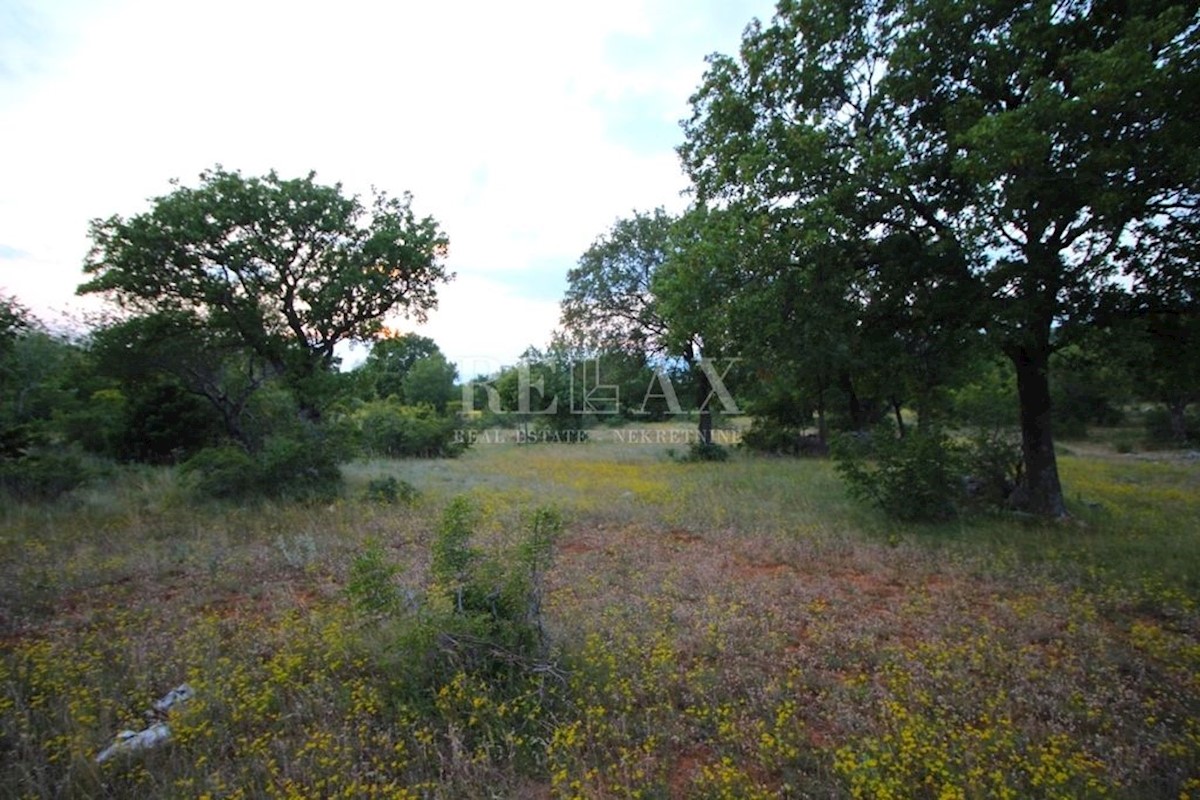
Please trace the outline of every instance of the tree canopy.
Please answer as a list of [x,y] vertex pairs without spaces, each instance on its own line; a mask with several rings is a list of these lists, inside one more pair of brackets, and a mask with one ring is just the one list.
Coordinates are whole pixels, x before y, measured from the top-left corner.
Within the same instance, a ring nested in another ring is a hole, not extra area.
[[217,167],[201,174],[198,187],[177,186],[170,194],[153,199],[151,210],[126,219],[116,216],[92,222],[92,247],[83,269],[92,278],[78,288],[80,293],[104,293],[135,316],[167,314],[194,320],[210,334],[232,339],[279,375],[297,384],[334,365],[336,347],[343,342],[368,340],[381,330],[387,314],[402,313],[422,321],[437,302],[436,288],[453,277],[442,264],[449,242],[432,217],[417,218],[406,193],[401,200],[376,191],[369,206],[342,191],[341,185],[320,185],[312,172],[304,178],[284,179],[272,171],[263,177],[249,177]]

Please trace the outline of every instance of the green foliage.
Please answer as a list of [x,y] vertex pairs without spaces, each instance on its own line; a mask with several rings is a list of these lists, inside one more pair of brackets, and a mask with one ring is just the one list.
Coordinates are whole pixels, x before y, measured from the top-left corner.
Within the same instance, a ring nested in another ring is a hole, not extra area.
[[[257,447],[266,426],[257,405],[263,392],[280,392],[278,382],[272,380],[271,369],[263,359],[247,352],[232,332],[211,327],[203,319],[178,311],[160,310],[104,325],[91,334],[88,353],[94,371],[107,380],[106,389],[114,382],[128,399],[127,413],[132,416],[126,426],[131,438],[141,433],[178,436],[186,453],[211,442],[214,429],[250,448]],[[121,448],[129,457],[139,458],[147,443],[134,441]],[[163,447],[154,445],[146,455],[151,461],[159,458]],[[149,412],[154,419],[143,424],[136,412]],[[164,409],[150,410],[156,400],[165,401]],[[295,416],[294,405],[287,413]]]
[[979,3],[915,0],[892,3],[800,0],[780,4],[773,20],[747,25],[736,56],[714,55],[692,100],[680,153],[701,205],[719,209],[697,227],[697,244],[682,247],[675,280],[658,293],[660,306],[708,323],[703,332],[706,347],[732,341],[763,368],[795,365],[819,411],[828,388],[842,388],[852,418],[867,398],[916,406],[927,421],[935,417],[982,335],[983,349],[1008,356],[1020,375],[1019,407],[1028,474],[1016,501],[1026,510],[1054,517],[1066,513],[1047,416],[1051,353],[1065,341],[1056,330],[1075,332],[1095,323],[1099,307],[1134,283],[1147,300],[1164,298],[1195,272],[1197,162],[1190,147],[1200,130],[1180,98],[1194,93],[1198,29],[1192,11],[1177,5]]
[[1119,344],[1111,343],[1104,347],[1086,341],[1065,346],[1055,353],[1051,360],[1052,375],[1051,390],[1054,425],[1057,433],[1065,437],[1085,437],[1089,425],[1109,427],[1118,425],[1124,420],[1121,406],[1130,399],[1129,377],[1119,359]]
[[119,457],[135,461],[159,464],[172,463],[186,458],[218,440],[224,428],[219,415],[205,399],[170,382],[159,382],[143,387],[128,401],[118,452]]
[[1003,506],[1009,499],[1012,493],[1021,482],[1024,470],[1024,463],[1020,442],[1009,432],[997,429],[981,429],[966,442],[961,444],[965,473],[964,486],[967,501],[980,505],[995,507]]
[[226,500],[235,500],[250,497],[256,494],[259,488],[259,468],[254,458],[238,445],[229,444],[203,449],[182,464],[181,469],[183,474],[190,477],[195,492],[203,497]]
[[992,360],[982,362],[975,376],[952,391],[950,396],[951,416],[958,423],[982,429],[1008,429],[1017,425],[1017,393],[1015,375],[1011,365],[1005,361]]
[[903,437],[898,437],[890,426],[880,426],[868,435],[845,434],[834,439],[832,451],[837,472],[845,481],[852,497],[872,503],[889,516],[906,521],[942,520],[954,516],[963,491],[964,460],[962,448],[941,432],[914,431]]
[[454,397],[454,391],[457,369],[438,352],[428,357],[417,360],[405,374],[402,383],[404,403],[414,406],[427,405],[432,407],[440,414],[445,414],[448,404]]
[[716,442],[693,441],[689,446],[688,453],[682,460],[692,462],[723,462],[729,460],[729,450]]
[[35,327],[36,323],[30,311],[14,298],[6,295],[0,295],[0,357],[5,356],[15,340],[24,333]]
[[369,454],[391,457],[454,457],[461,454],[468,445],[465,437],[459,435],[459,421],[453,417],[438,414],[432,406],[404,406],[388,400],[366,403],[351,415],[351,422],[357,431],[363,449]]
[[846,483],[850,496],[874,505],[890,517],[904,521],[935,521],[949,519],[968,507],[992,508],[1005,506],[1023,477],[1024,466],[1020,444],[1007,432],[997,429],[981,429],[968,440],[957,440],[937,429],[915,429],[898,438],[892,425],[880,425],[868,434],[844,434],[834,439],[831,449],[836,470]]
[[401,597],[395,580],[400,571],[398,566],[388,560],[386,552],[378,541],[372,540],[367,542],[362,551],[356,555],[351,563],[346,591],[354,608],[360,613],[368,615],[394,613],[400,610]]
[[436,302],[436,285],[450,279],[440,262],[449,243],[432,217],[416,218],[408,195],[401,200],[377,192],[370,206],[342,193],[341,185],[318,185],[313,172],[301,179],[282,179],[273,171],[262,177],[248,177],[218,167],[201,173],[198,188],[179,185],[169,194],[155,199],[150,211],[125,219],[116,216],[92,223],[93,248],[84,267],[90,278],[79,291],[109,293],[128,307],[145,312],[167,311],[202,316],[210,329],[234,333],[241,344],[286,373],[304,377],[314,366],[330,367],[339,341],[368,339],[381,329],[384,315],[399,310],[421,318]]
[[660,208],[650,213],[636,212],[632,218],[617,220],[609,231],[598,238],[580,258],[577,266],[568,272],[568,288],[562,303],[562,322],[565,329],[578,345],[590,352],[604,351],[637,354],[667,354],[666,326],[651,288],[656,273],[665,262],[671,249],[672,217]]
[[310,501],[323,501],[335,498],[340,490],[342,479],[338,464],[343,451],[325,432],[300,430],[268,436],[260,450],[252,453],[238,445],[230,444],[203,449],[182,464],[182,472],[191,478],[194,490],[201,497],[226,500],[239,500],[263,497]]
[[329,500],[338,496],[342,479],[338,464],[342,454],[338,445],[323,432],[316,430],[270,436],[256,459],[259,467],[258,482],[261,493],[267,496],[303,500]]
[[804,428],[778,424],[769,418],[756,417],[749,428],[742,434],[741,445],[747,449],[766,454],[798,456],[823,456],[828,454],[830,448],[817,436],[806,432]]
[[366,501],[382,504],[400,504],[408,506],[415,504],[420,495],[419,490],[408,481],[400,480],[393,476],[387,476],[370,480],[363,494]]
[[458,594],[456,606],[462,608],[461,590],[466,581],[468,568],[477,555],[468,545],[477,519],[477,512],[465,495],[453,498],[444,511],[436,536],[431,546],[431,577],[436,584],[453,593]]
[[77,455],[68,451],[39,449],[16,458],[0,458],[0,493],[13,499],[28,502],[42,502],[53,501],[82,485],[89,477],[89,472]]
[[[437,286],[451,279],[442,262],[449,243],[434,219],[415,216],[409,195],[398,199],[376,192],[370,205],[343,194],[341,185],[319,185],[312,173],[301,179],[283,179],[273,172],[258,178],[217,167],[201,173],[198,187],[176,186],[171,193],[153,200],[150,210],[126,219],[117,216],[92,222],[92,248],[83,267],[89,278],[78,291],[109,295],[131,314],[114,328],[110,350],[118,363],[131,362],[141,375],[168,375],[192,392],[203,394],[220,412],[226,435],[257,455],[267,436],[279,434],[279,428],[259,425],[251,408],[258,393],[272,389],[288,392],[298,418],[315,424],[346,384],[334,372],[339,344],[371,340],[382,331],[384,316],[400,313],[422,320],[435,303]],[[270,473],[298,460],[297,455],[266,455],[263,466]],[[309,463],[303,471],[328,469]]]
[[416,405],[418,401],[409,400],[404,393],[403,382],[408,373],[418,361],[441,355],[438,345],[430,338],[413,333],[386,334],[374,342],[366,359],[354,372],[363,380],[365,391],[362,395],[363,400],[395,398],[399,402],[410,405]]
[[1170,409],[1160,406],[1155,406],[1143,412],[1143,423],[1148,441],[1156,446],[1172,446],[1176,447],[1193,445],[1200,442],[1200,412],[1196,411],[1182,414],[1183,437],[1179,435],[1179,417],[1172,414]]
[[421,696],[430,688],[464,675],[481,677],[502,694],[526,689],[530,680],[541,681],[553,671],[546,662],[547,649],[541,617],[541,580],[550,560],[552,546],[563,524],[560,515],[550,508],[537,508],[527,518],[524,534],[510,554],[488,553],[471,543],[481,514],[468,498],[454,497],[444,510],[432,542],[429,582],[423,594],[406,603],[395,581],[398,571],[378,542],[372,542],[352,561],[347,591],[358,612],[371,616],[382,616],[382,632],[392,638],[392,658],[399,659],[401,674],[407,677],[406,696]]
[[[582,437],[561,434],[579,430],[583,420],[582,416],[573,412],[571,372],[573,367],[572,356],[562,341],[554,343],[545,353],[534,347],[527,348],[517,365],[503,369],[493,382],[503,410],[500,417],[509,423],[522,427],[522,439],[531,442],[546,440],[546,435],[558,433],[562,441],[572,443],[581,441]],[[576,397],[575,404],[579,407],[580,398]]]

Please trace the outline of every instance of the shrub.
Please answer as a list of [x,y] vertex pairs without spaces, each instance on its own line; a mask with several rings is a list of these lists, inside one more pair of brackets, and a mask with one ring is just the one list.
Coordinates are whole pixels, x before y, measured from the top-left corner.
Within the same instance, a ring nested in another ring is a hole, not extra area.
[[851,496],[875,504],[889,516],[908,521],[947,519],[954,515],[963,493],[964,451],[941,432],[912,431],[907,436],[897,437],[889,425],[881,425],[868,436],[849,434],[837,437],[832,450],[838,472],[847,483]]
[[256,497],[285,498],[295,500],[327,500],[336,496],[341,486],[341,474],[337,464],[342,450],[319,429],[267,436],[260,451],[252,453],[237,445],[229,444],[202,450],[183,464],[182,471],[192,479],[194,491],[201,496],[215,499],[234,500]]
[[962,447],[963,465],[966,470],[963,488],[969,500],[995,506],[1003,505],[1022,480],[1024,467],[1020,442],[1014,437],[997,430],[985,431],[978,433]]
[[429,582],[422,596],[414,597],[410,607],[403,602],[394,578],[398,572],[376,542],[369,545],[352,563],[347,590],[358,611],[372,615],[384,612],[400,670],[414,679],[408,690],[422,696],[430,688],[462,672],[483,676],[497,686],[547,673],[545,637],[541,619],[541,578],[548,565],[552,544],[561,528],[561,518],[551,509],[537,509],[527,521],[525,534],[513,553],[489,554],[471,544],[479,513],[466,497],[457,497],[446,508],[432,542]]
[[409,506],[414,505],[421,493],[410,482],[399,480],[393,476],[387,476],[370,480],[363,494],[364,499],[368,501],[383,504],[401,504]]
[[439,415],[431,406],[404,406],[391,401],[376,401],[365,405],[354,414],[354,422],[359,431],[363,447],[370,454],[389,457],[456,457],[468,447],[464,437],[458,435],[458,422],[455,417]]
[[697,441],[690,444],[688,453],[683,460],[691,462],[723,462],[728,460],[729,456],[728,449],[714,442]]
[[364,550],[353,559],[350,568],[346,591],[355,609],[360,613],[371,614],[393,612],[400,609],[400,595],[395,579],[399,572],[399,567],[387,561],[386,554],[380,544],[373,540],[368,542]]
[[828,445],[817,436],[805,433],[802,428],[775,423],[765,418],[755,418],[750,428],[743,433],[741,443],[745,448],[759,452],[777,455],[802,456],[826,456],[829,451]]
[[82,485],[88,479],[88,472],[78,456],[69,452],[34,451],[17,458],[0,459],[0,491],[14,499],[30,502],[54,500]]
[[257,458],[259,469],[259,492],[265,496],[301,500],[329,500],[337,497],[341,484],[341,475],[338,465],[339,448],[327,439],[319,429],[298,433],[269,436]]
[[180,470],[191,478],[194,491],[205,498],[233,500],[251,496],[258,492],[260,479],[258,466],[254,459],[241,447],[229,444],[203,449],[185,462]]
[[1173,426],[1170,413],[1166,407],[1159,405],[1148,410],[1144,413],[1143,420],[1148,441],[1153,444],[1161,446],[1177,446],[1184,444],[1200,442],[1200,413],[1190,412],[1184,415],[1184,428],[1186,441],[1182,443],[1177,439],[1176,432]]

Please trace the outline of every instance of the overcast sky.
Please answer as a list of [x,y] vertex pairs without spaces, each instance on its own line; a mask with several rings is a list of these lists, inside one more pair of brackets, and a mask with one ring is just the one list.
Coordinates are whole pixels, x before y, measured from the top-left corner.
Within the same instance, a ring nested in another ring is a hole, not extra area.
[[318,179],[364,195],[372,185],[396,195],[411,190],[416,213],[436,217],[452,241],[447,266],[459,276],[440,292],[440,308],[418,332],[433,338],[469,378],[490,362],[512,363],[527,345],[545,345],[557,321],[566,273],[592,241],[633,209],[682,208],[685,182],[675,154],[688,97],[700,82],[707,53],[734,53],[747,21],[771,16],[773,4],[764,0],[606,0],[602,2],[354,2],[300,2],[116,0],[0,0],[0,292],[14,295],[50,322],[61,312],[76,313],[90,218],[145,211],[148,198],[168,192],[171,177],[194,184],[199,171],[218,163],[251,175],[274,169],[287,178],[316,170]]

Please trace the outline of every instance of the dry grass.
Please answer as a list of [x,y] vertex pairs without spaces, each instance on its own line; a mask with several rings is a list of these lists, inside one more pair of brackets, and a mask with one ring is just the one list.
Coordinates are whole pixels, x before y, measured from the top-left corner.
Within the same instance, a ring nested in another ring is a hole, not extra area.
[[[347,499],[325,507],[191,508],[166,473],[140,472],[58,509],[7,507],[0,526],[0,797],[328,797],[1180,797],[1200,793],[1200,650],[1196,576],[1200,506],[1197,466],[1082,456],[1063,458],[1064,481],[1081,521],[1063,527],[996,517],[928,527],[899,527],[848,503],[827,463],[739,458],[725,464],[679,464],[664,455],[667,446],[595,442],[582,445],[478,446],[459,461],[362,463],[349,468]],[[431,535],[448,500],[464,493],[481,512],[476,545],[505,559],[532,507],[555,506],[568,520],[545,580],[544,612],[555,668],[500,687],[483,672],[453,668],[416,677],[395,645],[399,621],[355,615],[345,591],[349,566],[370,540],[381,544],[411,593],[426,585]],[[141,713],[154,698],[186,679],[199,696],[170,721],[177,736],[162,750],[98,765],[92,760],[117,729],[144,725]],[[372,505],[355,499],[370,477],[405,478],[423,492],[413,507]]]

